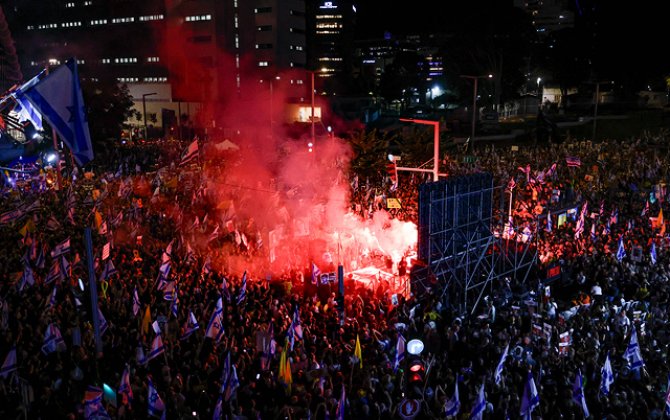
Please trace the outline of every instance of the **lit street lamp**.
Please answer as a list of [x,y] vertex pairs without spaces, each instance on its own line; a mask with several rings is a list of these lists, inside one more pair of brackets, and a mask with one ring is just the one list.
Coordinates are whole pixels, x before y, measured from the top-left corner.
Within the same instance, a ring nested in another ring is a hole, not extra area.
[[156,91],[151,93],[148,93],[142,94],[143,114],[143,119],[145,131],[145,139],[149,138],[148,137],[148,131],[146,113],[146,97],[148,96],[157,95]]
[[478,86],[478,79],[488,78],[490,79],[494,77],[491,73],[487,75],[478,76],[466,75],[460,75],[461,78],[471,79],[474,81],[473,86],[473,105],[471,127],[471,136],[470,138],[471,146],[474,150],[475,131],[476,119],[476,105]]

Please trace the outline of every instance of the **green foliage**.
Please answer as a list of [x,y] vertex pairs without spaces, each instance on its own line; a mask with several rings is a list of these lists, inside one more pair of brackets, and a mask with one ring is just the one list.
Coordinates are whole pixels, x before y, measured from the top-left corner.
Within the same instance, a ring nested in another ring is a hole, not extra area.
[[350,168],[352,172],[362,177],[367,178],[375,179],[381,175],[385,170],[388,144],[389,144],[389,136],[380,136],[376,130],[368,132],[360,130],[352,133],[348,139],[354,154]]
[[94,150],[98,146],[104,146],[109,139],[115,139],[119,138],[124,122],[135,114],[132,110],[133,102],[127,86],[125,84],[121,85],[110,79],[106,80],[95,80],[87,79],[82,81],[82,89],[87,110],[88,122],[92,140],[94,144]]

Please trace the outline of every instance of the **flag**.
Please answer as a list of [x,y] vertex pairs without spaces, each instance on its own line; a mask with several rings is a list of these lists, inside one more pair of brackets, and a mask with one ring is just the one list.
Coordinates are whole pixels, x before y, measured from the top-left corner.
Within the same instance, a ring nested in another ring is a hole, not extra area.
[[509,344],[508,343],[502,354],[498,364],[495,371],[495,384],[499,386],[502,379],[502,373],[504,368],[504,364],[508,355],[509,348]]
[[71,266],[67,260],[64,255],[61,255],[59,263],[60,265],[60,269],[61,277],[64,278],[68,277],[67,278],[71,277]]
[[151,323],[151,320],[150,305],[147,305],[146,308],[144,316],[142,320],[142,326],[141,331],[142,329],[143,334],[147,334],[149,331],[149,327]]
[[244,300],[246,296],[247,278],[247,273],[245,269],[242,279],[242,285],[240,289],[239,293],[237,297],[237,304],[240,305]]
[[107,279],[111,276],[115,274],[118,274],[118,270],[115,267],[112,261],[112,259],[108,259],[105,264],[105,266],[102,273],[101,274],[101,279]]
[[17,361],[16,348],[14,345],[7,354],[0,370],[0,374],[3,378],[7,378],[10,373],[17,370],[18,366],[17,365]]
[[219,235],[219,224],[217,224],[215,228],[210,234],[208,239],[208,243],[217,239]]
[[624,358],[626,359],[631,370],[639,369],[644,366],[644,362],[642,358],[641,350],[639,345],[635,326],[633,323],[632,330],[630,340],[626,350],[625,349]]
[[592,222],[590,234],[590,239],[593,241],[591,242],[596,242],[597,238],[596,231],[596,224]]
[[620,263],[626,255],[626,253],[623,242],[623,238],[622,236],[619,240],[618,249],[616,254],[616,258]]
[[584,419],[589,417],[589,411],[586,402],[583,390],[583,384],[582,379],[581,370],[578,370],[573,385],[573,399],[577,404],[581,406],[584,415]]
[[147,398],[148,405],[148,413],[150,416],[165,418],[165,406],[157,391],[154,387],[151,379],[148,379],[148,400]]
[[183,340],[187,338],[191,335],[197,330],[199,329],[199,324],[192,311],[189,311],[189,316],[186,324],[184,328],[183,333],[180,339]]
[[230,351],[227,351],[225,356],[223,360],[223,363],[221,375],[221,382],[220,393],[223,394],[226,392],[227,383],[232,370],[231,357]]
[[552,222],[551,213],[552,212],[548,211],[547,218],[547,224],[546,231],[548,232],[552,232]]
[[131,385],[130,380],[130,374],[129,367],[127,364],[122,375],[120,385],[119,383],[118,393],[122,395],[124,405],[125,404],[130,404],[133,399],[133,394]]
[[291,350],[293,350],[294,343],[296,337],[302,341],[303,333],[300,321],[298,305],[294,308],[294,312],[291,324],[289,325],[288,335],[290,339],[291,346]]
[[460,410],[460,402],[458,382],[458,374],[454,386],[454,392],[451,398],[446,402],[445,407],[445,415],[448,417],[456,417]]
[[105,318],[100,309],[99,307],[97,310],[98,312],[100,335],[101,336],[105,333],[108,328],[108,324]]
[[357,335],[354,353],[355,361],[359,363],[359,368],[363,369],[362,352],[360,342],[358,334]]
[[178,308],[179,300],[178,291],[178,287],[175,287],[175,290],[173,294],[173,298],[171,303],[170,310],[171,314],[175,316],[175,318],[178,318]]
[[147,362],[158,356],[164,352],[165,348],[162,341],[161,337],[158,333],[154,339],[152,343],[150,351],[145,360]]
[[[224,333],[222,313],[222,308],[217,307],[212,314],[212,315],[206,329],[206,337],[213,338],[217,343],[221,339]],[[221,302],[221,298],[219,298],[219,302]]]
[[102,253],[102,260],[107,260],[110,256],[111,243],[109,242],[108,242],[103,246]]
[[656,243],[652,242],[650,253],[650,255],[651,263],[655,265],[657,261],[657,254],[655,244]]
[[650,208],[649,200],[646,200],[646,204],[641,213],[641,216],[645,216],[649,212]]
[[611,224],[617,224],[618,222],[618,208],[615,208],[612,212],[610,219]]
[[601,370],[601,383],[600,388],[601,392],[605,395],[609,394],[610,387],[614,381],[614,375],[610,361],[609,354],[608,352],[604,364]]
[[183,153],[181,159],[180,165],[185,165],[192,161],[192,160],[197,159],[199,155],[198,142],[197,140],[194,140]]
[[525,420],[531,420],[532,416],[531,414],[536,407],[539,406],[539,396],[532,373],[529,371],[525,386],[521,404],[521,408],[520,413],[521,417]]
[[226,382],[226,387],[224,395],[224,400],[227,401],[234,395],[236,391],[239,386],[239,382],[236,370],[236,366],[232,364],[231,370]]
[[50,323],[45,332],[43,345],[41,351],[46,355],[57,351],[62,352],[66,350],[66,346],[59,329],[55,323]]
[[581,165],[581,160],[579,157],[573,156],[569,156],[567,157],[566,158],[566,162],[568,167],[580,167]]
[[137,287],[135,286],[133,294],[133,312],[136,317],[141,307],[140,299],[138,293]]
[[318,278],[321,272],[320,271],[317,265],[313,262],[311,264],[311,283],[315,285],[318,284]]
[[24,270],[21,277],[18,289],[22,291],[26,284],[33,285],[35,284],[35,281],[34,274],[30,266],[26,264],[25,266],[24,264]]
[[45,280],[45,284],[49,284],[54,281],[57,280],[63,280],[64,278],[63,274],[61,270],[61,265],[59,261],[58,260],[54,260],[47,275]]
[[266,370],[269,368],[270,362],[275,353],[276,347],[276,343],[274,339],[274,326],[272,321],[270,321],[266,334],[263,340],[263,352],[261,358],[261,369]]
[[604,208],[605,205],[604,200],[601,200],[600,204],[599,215],[601,217],[603,216],[605,211]]
[[33,85],[23,89],[22,92],[33,106],[57,133],[59,137],[71,150],[74,158],[79,166],[83,166],[93,159],[93,152],[84,103],[78,75],[76,59],[71,58],[63,65],[46,75]]
[[219,396],[219,397],[215,406],[213,416],[213,420],[223,420],[223,403],[222,396]]
[[48,308],[53,308],[56,304],[56,298],[57,290],[57,286],[55,285],[49,299],[48,306]]
[[394,372],[398,372],[397,371],[405,357],[406,345],[406,341],[402,335],[398,333],[398,339],[396,345],[396,351],[394,365]]
[[71,251],[70,250],[70,238],[67,238],[67,239],[55,246],[51,251],[51,258],[55,258],[61,255],[66,254]]
[[17,101],[13,111],[18,114],[19,123],[30,122],[37,131],[42,131],[43,129],[42,117],[38,111],[33,106],[23,93],[23,91],[26,87],[28,85],[37,83],[40,77],[44,77],[45,72],[42,72],[14,92],[11,96]]
[[104,408],[102,403],[103,397],[103,390],[99,388],[91,386],[88,386],[87,390],[86,390],[84,399],[85,417],[88,420],[94,420],[111,419],[111,418]]
[[666,393],[665,398],[665,413],[666,417],[670,417],[670,376],[669,374],[668,380],[668,384]]
[[485,397],[484,384],[483,382],[480,387],[474,404],[471,413],[471,420],[483,420],[483,414],[486,408],[487,402]]
[[605,226],[604,230],[604,234],[606,235],[609,235],[611,232],[611,227],[610,220],[608,219]]
[[345,418],[345,407],[346,403],[345,390],[344,385],[342,385],[342,388],[336,411],[336,419],[339,420],[344,420]]

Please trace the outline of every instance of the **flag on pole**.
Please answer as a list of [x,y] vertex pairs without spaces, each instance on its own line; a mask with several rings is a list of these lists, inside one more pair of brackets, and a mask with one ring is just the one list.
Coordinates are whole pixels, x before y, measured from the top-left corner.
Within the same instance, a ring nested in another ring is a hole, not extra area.
[[198,142],[197,140],[194,140],[188,147],[184,152],[181,159],[180,166],[185,165],[198,158],[199,155]]
[[503,352],[500,359],[495,371],[495,384],[499,386],[502,380],[502,373],[504,368],[504,364],[508,355],[509,347],[509,343],[508,343]]
[[148,381],[148,400],[147,398],[148,406],[148,414],[153,417],[158,417],[165,418],[165,405],[154,386],[150,378]]
[[344,420],[345,418],[345,407],[346,403],[345,390],[344,385],[342,385],[342,388],[336,411],[336,419],[339,420]]
[[64,276],[61,270],[61,265],[59,261],[60,260],[54,260],[47,275],[45,280],[45,284],[49,284],[54,281],[57,280],[63,280]]
[[221,395],[220,395],[215,406],[213,416],[213,420],[223,420],[223,400]]
[[521,417],[525,420],[532,420],[532,414],[533,410],[539,406],[539,396],[532,373],[529,371],[525,386],[521,404],[521,408],[520,413]]
[[609,394],[610,387],[614,381],[614,375],[609,357],[609,353],[608,353],[605,360],[604,364],[601,370],[601,383],[600,388],[601,392],[605,395]]
[[165,348],[162,341],[161,337],[158,333],[154,339],[152,343],[151,348],[149,353],[145,359],[145,362],[147,362],[158,356],[164,352]]
[[355,361],[359,363],[359,368],[363,368],[362,352],[359,337],[357,333],[357,335],[354,353]]
[[649,200],[646,200],[646,204],[641,213],[641,216],[644,217],[649,212],[650,208]]
[[626,252],[625,250],[623,241],[623,237],[622,236],[619,240],[617,253],[616,254],[616,259],[620,262],[622,261],[625,256],[626,258]]
[[650,257],[651,263],[655,265],[657,262],[657,256],[656,247],[654,242],[652,242],[650,253]]
[[632,330],[630,340],[626,350],[624,354],[624,358],[626,359],[631,370],[641,369],[644,365],[644,362],[642,358],[641,350],[639,345],[635,326],[633,323]]
[[189,311],[189,317],[183,331],[183,333],[180,339],[183,340],[187,338],[191,335],[197,330],[199,329],[199,324],[192,311]]
[[206,337],[213,338],[217,343],[221,339],[224,333],[222,313],[222,300],[220,297],[217,306],[212,315],[206,329]]
[[668,384],[666,393],[665,398],[665,413],[666,417],[670,417],[670,374],[668,377]]
[[0,376],[6,379],[8,375],[12,372],[16,371],[18,367],[17,362],[16,348],[14,345],[9,351],[5,358],[4,362],[0,368]]
[[247,278],[247,273],[245,269],[242,279],[242,285],[241,285],[239,293],[237,297],[237,304],[240,305],[244,300],[246,296]]
[[573,385],[573,399],[577,404],[581,406],[584,415],[584,419],[589,417],[589,411],[586,402],[583,390],[583,384],[582,379],[581,370],[578,370]]
[[318,284],[318,278],[321,272],[317,265],[313,262],[311,264],[311,283],[314,285]]
[[573,156],[567,156],[566,158],[566,162],[568,167],[580,167],[581,165],[581,160],[579,157]]
[[552,212],[548,211],[547,218],[547,224],[546,231],[548,232],[552,232],[552,222],[551,213]]
[[226,387],[224,395],[224,400],[229,401],[235,393],[239,386],[239,381],[236,370],[236,366],[234,364],[231,366],[231,370],[226,381]]
[[103,397],[103,390],[99,388],[91,386],[88,386],[84,396],[85,417],[86,419],[97,420],[111,420],[111,418],[104,408],[102,403]]
[[592,223],[590,233],[590,238],[592,242],[596,242],[597,238],[596,231],[596,223]]
[[460,408],[460,400],[458,382],[458,374],[454,386],[454,392],[451,398],[446,402],[445,407],[445,415],[448,417],[455,417],[459,414]]
[[108,328],[108,324],[105,318],[100,309],[99,307],[97,310],[98,311],[100,336],[101,336],[105,333]]
[[59,329],[55,323],[50,323],[45,332],[43,345],[41,351],[46,355],[57,351],[62,352],[66,350],[66,346]]
[[85,106],[79,80],[76,59],[70,58],[65,63],[41,78],[31,86],[23,86],[21,91],[30,103],[42,116],[57,133],[59,137],[71,150],[74,158],[79,166],[83,166],[93,159],[93,150],[88,125]]
[[141,307],[140,299],[138,294],[138,290],[136,286],[135,286],[133,294],[133,310],[134,316],[137,316]]
[[110,256],[111,244],[112,243],[108,242],[104,245],[103,244],[102,255],[102,259],[103,261],[108,259]]
[[129,367],[127,363],[122,375],[120,385],[119,383],[118,393],[122,395],[123,400],[123,404],[130,404],[133,400],[133,394],[131,385],[130,380],[130,374]]
[[396,345],[396,351],[394,365],[394,371],[396,373],[405,357],[406,346],[406,342],[404,338],[401,334],[398,334],[398,339]]
[[484,382],[480,386],[476,399],[471,412],[471,420],[483,420],[483,414],[486,408],[487,403],[485,395],[484,386]]

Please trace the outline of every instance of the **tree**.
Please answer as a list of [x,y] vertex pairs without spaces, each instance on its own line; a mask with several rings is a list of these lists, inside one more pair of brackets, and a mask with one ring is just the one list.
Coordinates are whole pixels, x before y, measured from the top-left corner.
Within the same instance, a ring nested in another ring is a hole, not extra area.
[[415,52],[407,51],[401,51],[396,56],[392,64],[386,67],[381,79],[379,88],[381,96],[388,102],[404,99],[404,92],[416,87],[419,92],[424,92],[425,82],[425,74],[420,70],[428,68],[423,58]]
[[114,80],[106,79],[93,80],[89,78],[82,81],[82,88],[85,104],[87,109],[89,129],[94,147],[99,146],[105,147],[110,139],[118,139],[125,122],[134,115],[132,98],[126,85],[119,85]]
[[352,148],[354,156],[351,162],[350,168],[353,173],[358,175],[363,178],[378,179],[379,175],[384,172],[385,168],[388,145],[392,140],[392,135],[381,135],[375,130],[367,132],[364,130],[359,130],[350,134],[348,141]]

